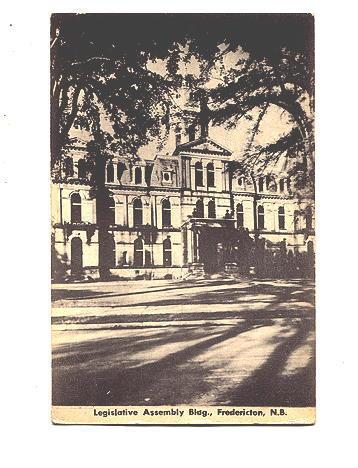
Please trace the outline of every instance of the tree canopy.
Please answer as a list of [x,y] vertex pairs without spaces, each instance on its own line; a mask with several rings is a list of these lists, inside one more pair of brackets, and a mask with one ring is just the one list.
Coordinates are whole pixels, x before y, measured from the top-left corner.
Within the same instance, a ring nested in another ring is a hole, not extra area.
[[[123,154],[132,154],[168,127],[170,110],[175,96],[184,84],[190,88],[192,101],[203,103],[205,98],[207,118],[215,125],[235,126],[241,118],[253,121],[244,162],[248,167],[254,163],[264,165],[283,155],[293,160],[293,170],[303,184],[313,177],[313,111],[314,107],[313,34],[313,16],[306,14],[124,14],[117,15],[97,14],[57,14],[52,17],[51,33],[52,125],[52,156],[54,161],[68,140],[71,127],[78,126],[87,130],[104,145]],[[258,145],[255,139],[265,114],[272,105],[286,113],[291,124],[289,130],[268,145]],[[104,135],[100,123],[101,109],[112,124],[113,131]],[[161,70],[150,65],[161,63]]]

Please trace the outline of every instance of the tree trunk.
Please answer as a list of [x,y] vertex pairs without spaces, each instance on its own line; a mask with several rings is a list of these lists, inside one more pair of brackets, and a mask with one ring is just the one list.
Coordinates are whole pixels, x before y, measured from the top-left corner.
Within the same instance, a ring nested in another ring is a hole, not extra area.
[[98,152],[95,156],[95,172],[94,176],[96,191],[96,214],[98,230],[98,245],[99,249],[98,254],[99,273],[101,281],[109,278],[110,274],[109,270],[107,246],[108,244],[108,219],[107,215],[108,205],[108,191],[105,185],[105,179],[106,159],[98,149]]

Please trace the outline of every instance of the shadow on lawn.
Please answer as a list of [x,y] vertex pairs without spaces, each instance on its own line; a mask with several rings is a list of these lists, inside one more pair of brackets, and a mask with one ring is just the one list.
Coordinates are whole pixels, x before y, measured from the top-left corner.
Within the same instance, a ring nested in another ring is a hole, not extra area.
[[[215,404],[238,405],[253,405],[308,406],[314,404],[314,364],[311,360],[306,367],[295,374],[284,376],[282,372],[290,354],[305,342],[313,326],[312,320],[303,320],[293,325],[291,320],[286,320],[287,327],[294,330],[294,334],[288,337],[284,335],[285,326],[281,327],[282,332],[274,336],[275,347],[262,366],[254,371],[245,381],[237,387],[221,393],[220,389],[212,388],[210,363],[196,358],[213,347],[254,329],[272,326],[272,320],[264,320],[259,323],[248,319],[244,323],[221,330],[211,327],[203,329],[178,329],[168,334],[162,331],[148,336],[144,333],[131,337],[112,338],[60,347],[54,354],[53,367],[53,405],[102,405],[189,404],[204,394],[216,392]],[[145,351],[149,357],[155,346],[189,342],[198,339],[202,340],[166,355],[145,363],[133,360],[135,354]]]
[[[127,306],[134,306],[145,307],[149,305],[153,307],[160,306],[170,306],[186,304],[235,304],[246,300],[247,296],[258,296],[255,298],[250,297],[250,302],[276,303],[279,302],[294,305],[299,302],[308,302],[314,305],[314,290],[310,281],[302,280],[298,282],[289,281],[288,285],[284,283],[267,281],[260,281],[260,283],[251,283],[242,287],[225,289],[215,288],[218,286],[225,286],[234,282],[209,281],[187,285],[182,283],[178,286],[156,289],[147,288],[142,291],[135,291],[123,293],[115,293],[111,292],[107,293],[89,290],[54,290],[52,294],[53,300],[60,300],[79,301],[80,306],[89,306],[96,305],[101,306],[106,305],[115,308],[124,306],[114,298],[133,296],[138,297],[138,302],[132,302]],[[190,293],[190,288],[197,288],[211,286],[213,290],[202,292],[195,291]],[[145,294],[152,293],[158,292],[158,298],[145,298]],[[174,290],[173,297],[165,293]],[[110,301],[96,301],[99,299],[106,299],[107,297]],[[180,294],[180,289],[185,289],[185,293]],[[91,299],[95,299],[93,303],[89,302]],[[175,295],[178,290],[179,294]]]
[[[225,284],[233,284],[237,282],[237,280],[230,279],[217,281],[212,280],[188,281],[177,281],[172,283],[166,287],[157,287],[160,285],[151,285],[149,280],[143,290],[128,291],[128,284],[138,285],[136,283],[126,282],[125,284],[126,292],[122,293],[115,291],[110,291],[105,293],[101,291],[81,289],[52,289],[51,296],[52,301],[70,299],[76,300],[87,299],[91,299],[117,297],[125,297],[133,295],[140,295],[157,292],[161,293],[169,291],[174,291],[178,290],[211,286],[217,286]],[[122,284],[122,282],[118,288],[119,290]]]

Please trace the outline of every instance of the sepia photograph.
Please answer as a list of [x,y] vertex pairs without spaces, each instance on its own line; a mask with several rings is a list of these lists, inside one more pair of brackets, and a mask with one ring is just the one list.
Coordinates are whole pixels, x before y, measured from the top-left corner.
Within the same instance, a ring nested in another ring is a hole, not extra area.
[[52,421],[62,424],[315,424],[315,248],[314,71],[314,16],[308,13],[214,14],[53,13],[51,17],[50,45],[51,107],[51,253]]

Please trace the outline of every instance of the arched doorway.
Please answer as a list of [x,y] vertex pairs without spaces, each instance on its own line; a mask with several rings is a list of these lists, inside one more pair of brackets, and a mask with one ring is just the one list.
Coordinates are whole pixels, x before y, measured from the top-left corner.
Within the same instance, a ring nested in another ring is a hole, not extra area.
[[82,240],[78,237],[74,237],[71,241],[71,274],[74,275],[78,275],[82,273],[83,265],[83,261]]

